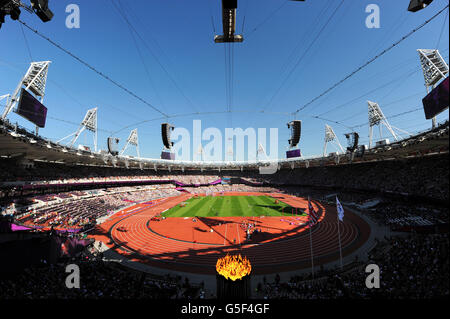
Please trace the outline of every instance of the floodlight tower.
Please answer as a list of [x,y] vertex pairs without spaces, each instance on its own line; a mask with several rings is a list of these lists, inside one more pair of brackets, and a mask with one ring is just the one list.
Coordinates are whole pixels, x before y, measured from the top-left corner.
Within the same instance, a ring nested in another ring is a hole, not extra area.
[[[427,94],[436,87],[437,83],[442,79],[446,77],[449,72],[449,68],[447,64],[440,54],[438,50],[426,49],[418,49],[419,56],[421,65],[423,71],[425,83]],[[436,116],[432,120],[432,127],[435,128],[436,126]]]
[[5,104],[5,108],[9,103],[9,102],[11,95],[9,94],[4,95],[0,96],[0,103],[2,100],[6,100]]
[[137,128],[133,130],[130,133],[129,137],[127,138],[127,142],[123,149],[121,150],[120,155],[122,156],[130,144],[136,147],[136,151],[139,159],[140,157],[139,147],[138,136],[138,132]]
[[373,133],[373,126],[378,125],[380,134],[380,139],[382,135],[382,125],[386,126],[389,131],[393,137],[397,142],[398,138],[398,137],[384,115],[378,103],[368,101],[368,106],[369,128],[369,147],[370,149],[372,145]]
[[[46,82],[48,73],[48,69],[51,61],[44,61],[40,62],[32,62],[28,70],[25,75],[21,80],[7,103],[4,111],[1,118],[5,120],[9,113],[18,105],[20,92],[23,86],[27,90],[35,94],[39,99],[42,104],[44,99],[45,94]],[[36,125],[36,135],[38,131],[38,127]]]
[[326,124],[325,127],[325,137],[324,148],[323,157],[327,156],[326,155],[327,144],[330,142],[334,142],[337,147],[343,152],[341,153],[345,153],[345,152],[336,135],[332,127]]
[[97,135],[98,127],[97,116],[97,112],[98,108],[95,108],[88,110],[86,114],[77,131],[57,141],[58,143],[72,136],[73,136],[72,140],[71,141],[67,146],[72,147],[75,143],[83,131],[87,129],[89,131],[93,132],[94,134],[94,149],[96,153],[97,151]]

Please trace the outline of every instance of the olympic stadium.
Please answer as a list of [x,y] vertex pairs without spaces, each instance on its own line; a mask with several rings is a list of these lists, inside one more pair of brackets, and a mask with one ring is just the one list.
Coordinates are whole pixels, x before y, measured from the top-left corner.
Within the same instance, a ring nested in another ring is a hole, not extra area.
[[[10,45],[22,56],[0,52],[0,106],[0,240],[0,299],[106,298],[121,299],[371,299],[440,298],[449,296],[448,267],[449,142],[448,101],[448,2],[411,0],[383,7],[393,23],[373,43],[350,50],[343,46],[329,53],[342,38],[332,28],[352,29],[343,22],[360,9],[346,1],[276,1],[258,6],[250,1],[206,1],[176,10],[166,4],[131,3],[113,0],[103,14],[120,22],[117,33],[101,26],[91,14],[98,4],[80,4],[78,10],[90,18],[76,35],[76,10],[63,12],[67,5],[50,1],[0,1],[0,39],[20,38]],[[190,41],[181,36],[168,42],[174,31],[143,22],[139,8],[151,9],[178,27],[184,22],[199,35]],[[279,44],[278,53],[262,44],[264,40],[285,29],[298,35]],[[68,264],[76,267],[81,275],[70,288],[66,281]],[[189,126],[199,119],[215,128],[197,132]],[[306,27],[297,19],[300,15],[309,25],[303,39],[293,25]],[[360,43],[376,19],[363,21]],[[122,43],[125,38],[127,49],[106,51],[110,43]],[[245,109],[241,106],[255,97],[262,98],[255,108]],[[273,128],[277,136],[267,144],[261,137]],[[300,96],[295,77],[308,77]],[[65,23],[62,31],[53,31],[50,24]],[[71,36],[84,45],[73,47],[67,39]],[[88,40],[91,33],[98,41],[96,50]],[[181,16],[190,10],[196,22]],[[368,284],[371,269],[379,274]],[[209,103],[197,103],[200,96]],[[260,86],[257,94],[251,89]]]

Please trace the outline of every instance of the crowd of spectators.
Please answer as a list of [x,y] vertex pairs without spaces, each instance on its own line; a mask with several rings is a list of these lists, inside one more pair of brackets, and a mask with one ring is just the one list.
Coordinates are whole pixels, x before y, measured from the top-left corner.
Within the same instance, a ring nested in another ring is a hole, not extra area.
[[99,182],[143,180],[154,181],[160,180],[178,182],[187,185],[203,185],[214,182],[222,177],[240,178],[248,184],[258,184],[265,183],[274,186],[291,185],[323,187],[380,192],[397,193],[413,195],[448,201],[449,176],[447,166],[448,154],[444,154],[417,158],[412,158],[334,166],[299,168],[293,170],[284,169],[270,175],[262,175],[255,171],[227,171],[220,176],[215,173],[189,171],[172,173],[165,171],[160,171],[101,167],[79,166],[70,166],[62,164],[39,162],[34,162],[34,168],[25,168],[10,160],[0,159],[0,184],[5,185],[9,182],[16,183],[42,183],[51,184],[62,183]]
[[194,194],[207,194],[227,192],[278,192],[281,190],[271,187],[258,187],[242,184],[224,185],[220,184],[207,186],[193,187],[176,187],[171,184],[164,184],[160,185],[152,185],[133,187],[118,187],[98,190],[78,191],[54,194],[42,195],[30,197],[32,204],[25,212],[17,212],[14,208],[2,209],[2,215],[6,212],[14,217],[18,223],[28,226],[34,226],[47,227],[52,226],[62,228],[80,229],[86,226],[95,224],[95,220],[111,214],[116,211],[132,204],[156,199],[176,196],[181,194],[182,192]]
[[170,185],[159,185],[162,187],[154,187],[156,186],[138,188],[126,187],[103,190],[93,190],[85,192],[76,192],[76,196],[70,196],[74,194],[55,194],[51,195],[34,197],[33,200],[41,203],[40,207],[30,209],[23,213],[13,212],[9,214],[15,218],[17,222],[26,226],[34,226],[47,227],[52,226],[62,228],[81,229],[89,225],[94,225],[96,220],[103,217],[111,214],[120,209],[131,205],[136,202],[149,201],[156,199],[179,195],[181,193]]
[[67,263],[50,264],[44,263],[30,267],[23,272],[12,277],[0,279],[0,300],[15,299],[76,299],[80,298],[95,299],[199,299],[204,297],[205,293],[201,285],[194,285],[187,280],[183,280],[179,277],[166,276],[161,278],[155,278],[156,276],[126,269],[121,269],[114,263],[104,261],[100,259],[92,259],[84,256],[70,261],[71,264],[76,264],[80,270],[80,288],[67,289],[66,282],[67,274],[66,269]]
[[261,187],[251,186],[244,184],[236,184],[226,185],[218,184],[216,185],[207,186],[199,187],[182,187],[183,190],[192,194],[208,194],[212,193],[235,192],[263,192],[272,193],[281,191],[277,188],[271,187]]
[[[34,168],[20,168],[14,163],[5,159],[0,160],[0,184],[8,181],[63,183],[86,181],[139,180],[165,180],[177,181],[191,186],[182,186],[171,183],[133,187],[123,187],[33,196],[34,200],[42,204],[40,208],[15,216],[20,223],[50,226],[83,227],[95,220],[134,203],[178,195],[185,191],[194,194],[204,193],[239,192],[282,192],[334,203],[334,192],[338,192],[343,205],[351,205],[379,224],[393,227],[404,226],[425,226],[449,223],[448,208],[431,204],[389,200],[386,194],[405,194],[448,203],[448,154],[426,157],[336,166],[302,168],[293,170],[283,170],[271,175],[261,175],[256,172],[242,171],[227,172],[223,177],[239,177],[242,183],[223,184],[195,187],[213,182],[222,177],[215,173],[189,172],[173,173],[112,168],[72,167],[59,164],[36,162]],[[448,233],[442,234],[435,233],[421,234],[412,232],[407,236],[396,236],[379,243],[368,263],[354,265],[351,269],[318,271],[314,280],[309,275],[295,276],[284,282],[278,278],[272,284],[264,281],[257,285],[254,297],[301,299],[354,298],[429,298],[449,296],[449,282]],[[204,295],[200,288],[178,280],[156,280],[145,275],[116,269],[100,260],[88,261],[79,263],[82,271],[90,274],[80,290],[67,290],[64,285],[64,265],[42,265],[31,268],[16,278],[0,281],[2,298],[4,294],[11,298],[71,298],[75,297],[96,298],[200,298]],[[363,266],[369,263],[379,264],[381,275],[379,289],[368,289],[364,283],[367,276]]]
[[[344,298],[367,299],[375,298],[400,299],[448,298],[450,293],[449,288],[449,258],[448,251],[449,247],[448,234],[440,234],[424,235],[412,234],[407,237],[392,238],[381,245],[387,246],[379,253],[372,256],[368,262],[359,264],[352,269],[342,272],[334,270],[316,273],[316,279],[312,280],[311,275],[293,276],[289,281],[283,282],[277,277],[270,283],[265,280],[259,283],[256,289],[256,297],[270,299],[335,299]],[[380,287],[369,289],[366,285],[366,279],[368,275],[365,271],[366,264],[377,264],[380,270]]]
[[382,225],[387,225],[391,227],[416,226],[427,226],[443,224],[449,224],[449,211],[448,207],[434,207],[422,204],[415,204],[388,202],[384,202],[375,206],[374,208],[363,211],[373,220]]
[[364,190],[378,192],[387,192],[420,196],[435,199],[449,201],[449,185],[448,154],[425,157],[363,163],[358,163],[347,165],[302,168],[293,170],[283,170],[271,175],[256,175],[245,179],[251,182],[262,182],[277,185],[284,185],[288,184],[297,185],[329,187],[343,189]]

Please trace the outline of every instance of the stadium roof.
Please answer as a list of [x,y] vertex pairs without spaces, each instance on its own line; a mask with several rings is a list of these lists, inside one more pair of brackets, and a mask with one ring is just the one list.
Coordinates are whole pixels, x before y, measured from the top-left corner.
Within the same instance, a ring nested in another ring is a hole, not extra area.
[[10,158],[26,159],[53,162],[58,162],[76,165],[86,165],[165,170],[197,170],[201,169],[216,170],[256,169],[270,165],[277,165],[280,169],[329,165],[341,165],[351,163],[395,159],[416,156],[422,156],[433,153],[448,152],[449,146],[449,121],[444,123],[435,128],[396,142],[385,145],[379,145],[370,149],[353,153],[341,154],[331,154],[326,157],[283,159],[276,161],[251,161],[241,162],[237,161],[227,162],[189,161],[177,161],[146,158],[139,159],[131,156],[115,156],[105,153],[96,153],[91,151],[72,148],[58,144],[38,136],[22,128],[12,125],[6,121],[0,127],[0,156]]

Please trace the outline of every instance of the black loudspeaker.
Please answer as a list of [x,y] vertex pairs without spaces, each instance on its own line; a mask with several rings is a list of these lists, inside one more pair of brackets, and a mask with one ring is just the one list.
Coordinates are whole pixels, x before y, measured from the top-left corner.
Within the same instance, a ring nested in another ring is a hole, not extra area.
[[408,11],[415,12],[419,11],[423,9],[431,3],[432,3],[433,0],[411,0],[408,9]]
[[353,152],[358,148],[359,140],[359,134],[355,132],[351,132],[353,133],[349,133],[345,134],[348,144],[347,150],[351,152]]
[[30,2],[36,14],[43,22],[47,22],[53,19],[53,12],[49,9],[48,4],[48,0],[30,0]]
[[289,145],[292,147],[294,147],[298,145],[301,137],[301,121],[297,120],[295,120],[287,124],[289,126],[287,127],[291,129],[291,138],[289,141]]
[[222,0],[223,8],[228,9],[237,9],[237,0]]
[[112,137],[108,137],[107,141],[108,151],[110,154],[115,156],[118,155],[118,151],[117,149],[119,141],[120,141],[119,138]]
[[166,149],[171,149],[174,143],[172,142],[171,141],[171,136],[170,138],[171,132],[169,132],[175,128],[168,123],[162,123],[161,126],[161,130],[163,145],[164,145]]

